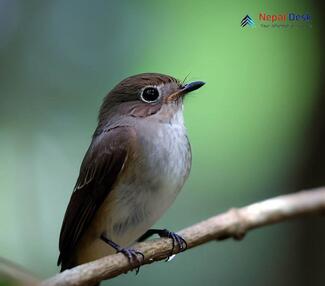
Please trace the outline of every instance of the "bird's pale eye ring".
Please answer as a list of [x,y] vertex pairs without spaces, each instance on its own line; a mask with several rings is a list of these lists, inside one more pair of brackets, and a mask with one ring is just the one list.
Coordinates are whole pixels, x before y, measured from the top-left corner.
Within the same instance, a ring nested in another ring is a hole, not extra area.
[[140,95],[141,100],[144,102],[148,103],[152,103],[157,102],[160,97],[160,93],[158,89],[155,87],[149,86],[151,87],[145,87],[142,91]]

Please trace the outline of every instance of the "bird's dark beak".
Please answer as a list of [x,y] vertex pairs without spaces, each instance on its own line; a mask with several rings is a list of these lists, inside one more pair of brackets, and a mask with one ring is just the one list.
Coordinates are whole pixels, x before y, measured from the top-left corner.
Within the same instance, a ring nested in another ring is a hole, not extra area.
[[202,81],[195,81],[190,83],[189,83],[184,86],[182,90],[184,95],[185,94],[191,92],[200,88],[206,83]]
[[181,89],[174,93],[168,96],[167,99],[168,102],[175,101],[179,98],[190,92],[191,92],[200,88],[206,83],[202,81],[196,81],[183,85]]

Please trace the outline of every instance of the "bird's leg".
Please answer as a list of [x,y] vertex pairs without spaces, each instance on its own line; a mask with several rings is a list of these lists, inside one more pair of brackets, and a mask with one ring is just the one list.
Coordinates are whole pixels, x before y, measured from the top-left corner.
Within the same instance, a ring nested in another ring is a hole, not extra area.
[[[136,274],[138,274],[140,267],[144,259],[144,257],[143,253],[132,248],[124,248],[120,246],[111,240],[104,236],[104,234],[102,234],[100,238],[106,243],[116,250],[118,254],[119,253],[122,253],[127,257],[129,261],[132,266],[137,266],[136,270]],[[142,259],[143,260],[139,259],[138,255],[140,255]]]
[[146,240],[150,237],[155,234],[157,234],[157,231],[160,231],[156,229],[150,229],[144,233],[141,237],[137,239],[137,242],[142,242]]
[[171,256],[175,248],[175,245],[177,245],[180,251],[181,252],[186,250],[187,248],[187,243],[184,238],[183,238],[179,235],[166,229],[150,229],[140,237],[137,241],[140,242],[145,240],[151,236],[155,234],[157,234],[161,237],[165,237],[173,239],[172,240],[172,247]]

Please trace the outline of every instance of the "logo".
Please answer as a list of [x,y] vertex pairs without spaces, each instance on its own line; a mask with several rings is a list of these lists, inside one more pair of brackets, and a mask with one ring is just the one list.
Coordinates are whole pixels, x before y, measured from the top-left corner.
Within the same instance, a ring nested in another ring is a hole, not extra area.
[[255,24],[253,19],[248,15],[246,15],[241,21],[241,26],[244,27],[247,25],[251,27],[253,27]]
[[[266,13],[261,11],[255,18],[257,27],[266,28],[282,28],[280,29],[287,28],[312,28],[312,17],[309,13],[305,13],[301,14],[293,12],[284,12],[272,14]],[[247,26],[251,27],[255,27],[255,23],[252,17],[246,15],[241,21],[241,27],[245,27]]]

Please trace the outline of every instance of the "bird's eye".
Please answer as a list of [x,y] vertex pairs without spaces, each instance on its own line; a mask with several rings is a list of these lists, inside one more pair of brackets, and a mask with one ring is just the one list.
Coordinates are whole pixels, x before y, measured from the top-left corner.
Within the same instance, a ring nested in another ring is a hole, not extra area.
[[142,92],[140,96],[142,101],[149,103],[150,103],[154,102],[158,100],[160,94],[159,93],[158,89],[154,87],[146,87]]

